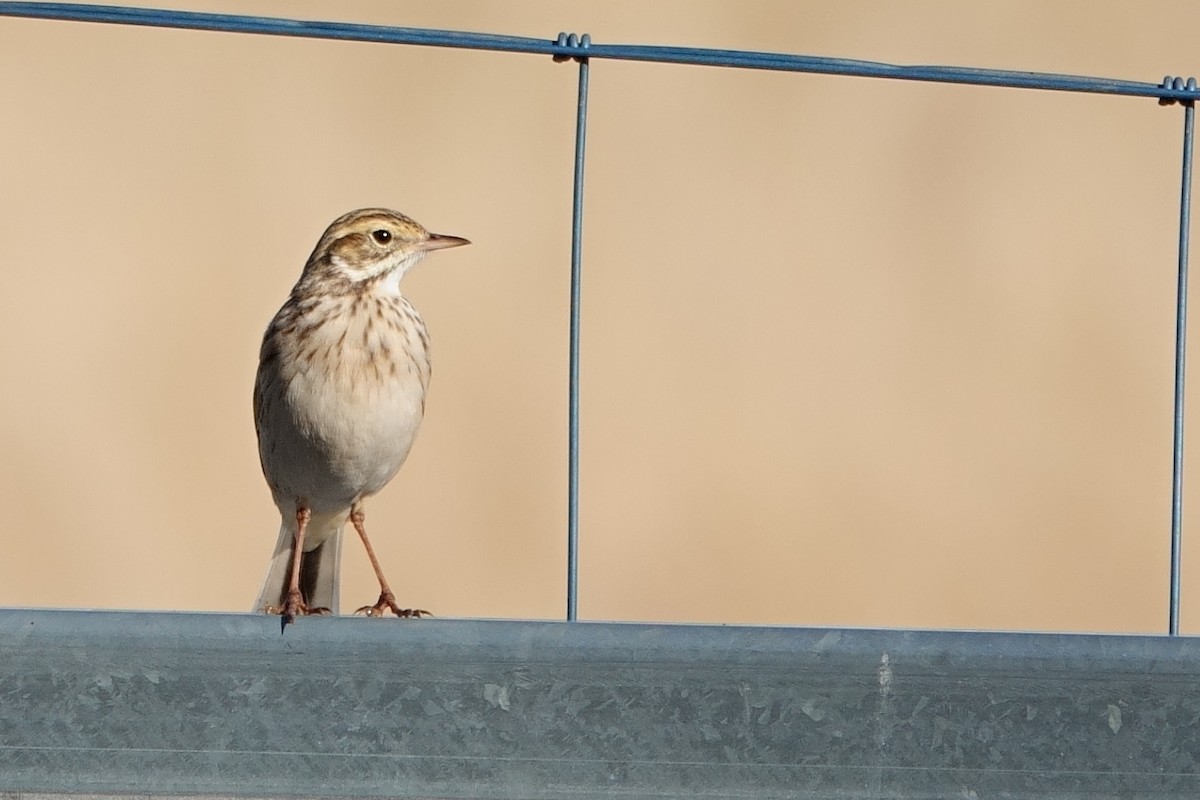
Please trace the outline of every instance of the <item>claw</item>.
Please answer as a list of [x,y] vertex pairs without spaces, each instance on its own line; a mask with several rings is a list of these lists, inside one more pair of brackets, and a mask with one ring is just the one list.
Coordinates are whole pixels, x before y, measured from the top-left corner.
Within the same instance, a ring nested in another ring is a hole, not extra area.
[[263,610],[268,614],[277,614],[281,616],[281,633],[286,630],[286,626],[294,622],[297,615],[332,615],[332,610],[327,607],[309,607],[299,592],[290,593],[281,606],[269,605]]
[[308,610],[300,591],[294,591],[289,593],[281,610],[281,634],[285,629],[288,624],[294,623],[295,618],[298,613],[302,615],[306,614]]

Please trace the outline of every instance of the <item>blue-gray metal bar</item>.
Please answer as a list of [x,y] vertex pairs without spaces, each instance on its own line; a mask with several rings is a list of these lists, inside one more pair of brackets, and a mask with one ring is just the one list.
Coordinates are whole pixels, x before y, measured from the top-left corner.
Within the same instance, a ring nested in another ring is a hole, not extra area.
[[[579,461],[580,420],[579,407],[580,383],[580,322],[584,183],[589,74],[589,62],[587,57],[577,57],[579,64],[573,186],[570,295],[569,368],[568,495],[567,621],[576,621],[578,608],[578,577]],[[573,34],[561,34],[558,42],[585,50],[590,46],[590,37],[586,34],[578,38]]]
[[97,5],[58,3],[0,2],[0,16],[52,19],[369,42],[422,45],[524,53],[572,58],[581,57],[830,74],[991,86],[1081,92],[1185,100],[1200,97],[1196,89],[1131,81],[1048,73],[922,65],[902,66],[870,61],[774,53],[697,48],[590,43],[585,54],[578,42],[565,42],[512,36],[321,21],[301,21],[278,18]]
[[456,620],[397,620],[303,617],[280,637],[277,619],[264,615],[113,613],[0,609],[0,793],[10,796],[396,797],[499,799],[706,798],[1007,798],[1011,800],[1200,797],[1200,638]]
[[[1188,269],[1190,225],[1190,204],[1192,177],[1194,126],[1194,101],[1184,101],[1184,124],[1178,253],[1173,432],[1173,463],[1170,581],[1168,632],[1172,636],[1179,635],[1181,582],[1182,513],[1183,491],[1185,395]],[[1195,90],[1197,81],[1190,78],[1184,87]],[[1172,82],[1169,78],[1164,80],[1164,86]],[[1174,84],[1182,84],[1181,80],[1175,78]]]

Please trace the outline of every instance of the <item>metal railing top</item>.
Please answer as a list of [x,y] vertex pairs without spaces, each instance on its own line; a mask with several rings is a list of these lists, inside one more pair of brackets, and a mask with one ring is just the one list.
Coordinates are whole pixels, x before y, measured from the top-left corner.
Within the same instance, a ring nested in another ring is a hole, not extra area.
[[1011,800],[1197,796],[1200,791],[1194,730],[1200,703],[1200,639],[1133,636],[462,620],[393,621],[307,617],[281,636],[274,620],[252,615],[0,609],[0,790],[8,797],[325,797],[544,798],[856,798],[1005,797]]

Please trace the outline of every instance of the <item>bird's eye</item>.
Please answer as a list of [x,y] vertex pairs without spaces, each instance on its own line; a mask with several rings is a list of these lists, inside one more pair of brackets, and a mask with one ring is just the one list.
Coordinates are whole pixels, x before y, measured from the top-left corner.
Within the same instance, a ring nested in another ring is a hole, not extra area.
[[385,244],[390,241],[392,237],[392,233],[385,229],[379,229],[372,232],[371,236],[378,244]]

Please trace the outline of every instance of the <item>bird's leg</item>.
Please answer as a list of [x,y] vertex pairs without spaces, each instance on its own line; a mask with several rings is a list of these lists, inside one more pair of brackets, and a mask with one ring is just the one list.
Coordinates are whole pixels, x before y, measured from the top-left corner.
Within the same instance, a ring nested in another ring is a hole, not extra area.
[[430,612],[420,609],[405,609],[398,606],[383,573],[378,560],[366,534],[364,522],[365,516],[361,506],[357,503],[352,506],[350,520],[360,537],[380,585],[381,593],[376,604],[359,608],[355,613],[364,613],[368,616],[375,617],[383,616],[385,609],[389,609],[398,616],[404,618],[419,618],[423,616],[430,616]]
[[285,601],[281,609],[282,621],[281,626],[285,628],[287,624],[294,622],[297,613],[304,614],[308,613],[308,609],[300,588],[300,572],[303,555],[303,545],[307,526],[311,518],[311,510],[306,506],[298,506],[296,512],[297,532],[294,538],[294,544],[292,556],[291,573]]

